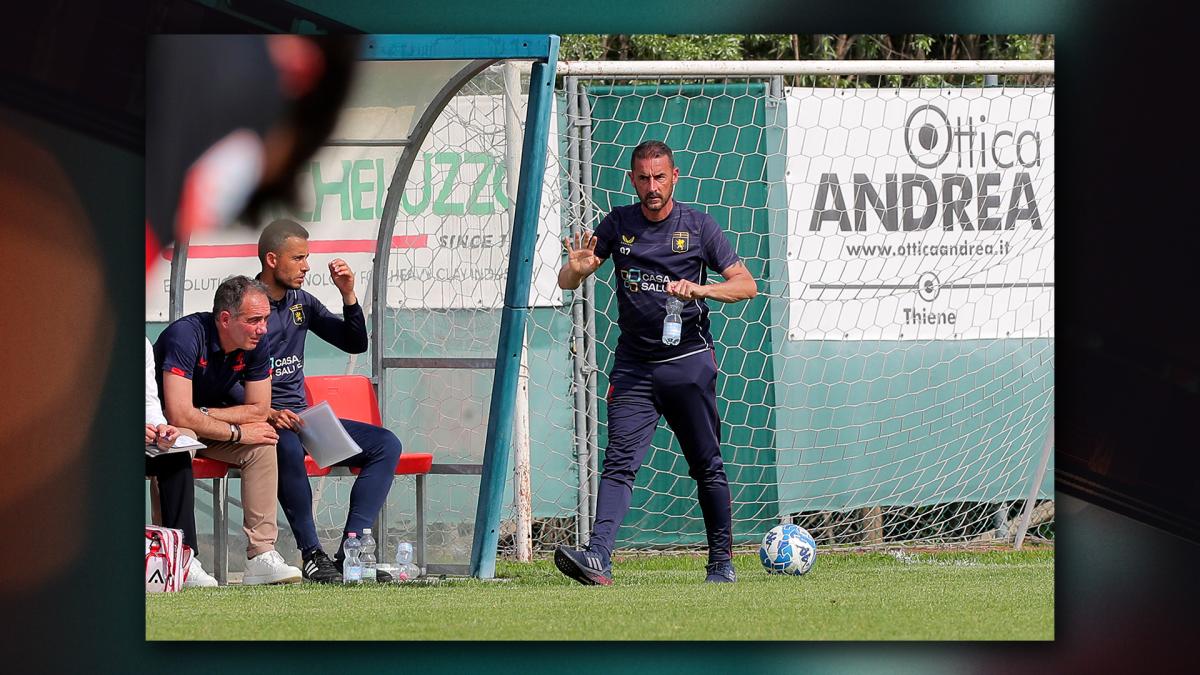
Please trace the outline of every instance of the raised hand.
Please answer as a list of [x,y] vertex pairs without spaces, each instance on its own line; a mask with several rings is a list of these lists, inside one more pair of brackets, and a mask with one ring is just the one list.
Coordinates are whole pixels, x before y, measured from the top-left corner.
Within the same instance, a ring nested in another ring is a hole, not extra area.
[[329,262],[329,270],[332,278],[332,282],[342,295],[344,300],[349,296],[354,295],[354,274],[348,264],[343,259],[337,258]]
[[562,240],[568,255],[567,265],[569,270],[580,278],[585,277],[595,272],[603,261],[594,254],[598,239],[592,232],[585,230],[575,234],[573,244],[570,236]]

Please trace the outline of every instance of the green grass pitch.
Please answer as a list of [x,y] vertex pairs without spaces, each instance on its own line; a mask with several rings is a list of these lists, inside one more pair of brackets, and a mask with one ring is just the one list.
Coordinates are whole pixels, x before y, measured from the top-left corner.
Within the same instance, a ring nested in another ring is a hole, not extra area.
[[1054,636],[1054,551],[1050,549],[1020,551],[904,553],[820,553],[812,571],[803,577],[768,576],[753,555],[736,556],[737,584],[703,584],[703,558],[690,555],[616,557],[613,587],[584,587],[561,576],[548,558],[528,564],[500,562],[496,574],[508,581],[446,580],[430,585],[399,584],[334,587],[305,584],[274,587],[195,589],[146,596],[147,640],[949,640],[1051,640]]

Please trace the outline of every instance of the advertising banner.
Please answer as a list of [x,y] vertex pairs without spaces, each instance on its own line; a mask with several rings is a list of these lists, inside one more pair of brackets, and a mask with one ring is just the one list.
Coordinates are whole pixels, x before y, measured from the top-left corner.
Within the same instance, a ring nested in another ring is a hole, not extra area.
[[789,340],[920,340],[1052,337],[1054,324],[1054,92],[1044,88],[966,88],[962,89],[791,89],[787,96],[789,123],[787,152],[789,309]]

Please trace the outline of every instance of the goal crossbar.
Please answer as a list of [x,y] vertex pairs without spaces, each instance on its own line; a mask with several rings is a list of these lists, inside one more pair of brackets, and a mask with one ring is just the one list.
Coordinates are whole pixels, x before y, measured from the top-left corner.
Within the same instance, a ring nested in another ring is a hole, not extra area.
[[557,75],[582,77],[683,76],[714,76],[741,77],[791,75],[839,76],[844,75],[988,75],[1055,74],[1054,60],[964,60],[895,61],[873,60],[838,61],[796,60],[775,60],[771,61],[559,61],[556,70]]

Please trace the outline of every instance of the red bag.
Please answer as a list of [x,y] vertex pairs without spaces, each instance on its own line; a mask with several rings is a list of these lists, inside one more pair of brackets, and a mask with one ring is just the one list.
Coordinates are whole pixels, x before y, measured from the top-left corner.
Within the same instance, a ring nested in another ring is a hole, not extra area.
[[147,593],[162,592],[174,592],[180,590],[185,580],[193,553],[189,547],[182,543],[183,530],[147,525],[145,529],[145,580]]

